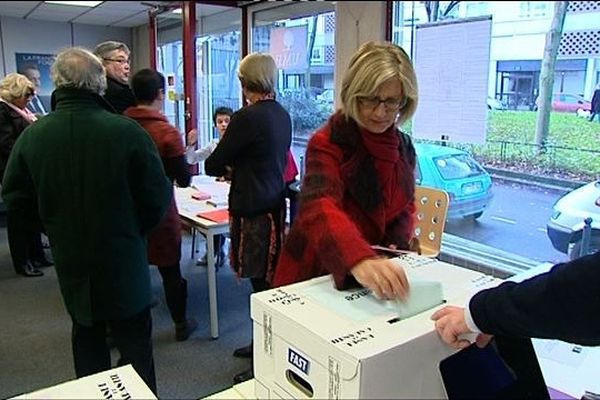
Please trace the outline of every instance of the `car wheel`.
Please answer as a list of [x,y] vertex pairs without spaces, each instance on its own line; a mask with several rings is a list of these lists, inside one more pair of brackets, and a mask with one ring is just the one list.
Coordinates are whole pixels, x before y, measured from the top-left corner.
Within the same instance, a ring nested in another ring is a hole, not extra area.
[[474,214],[464,216],[465,219],[471,219],[476,220],[480,218],[482,216],[483,212],[484,211],[481,211]]
[[[588,254],[591,254],[597,251],[600,251],[600,235],[595,235],[597,236],[592,236],[590,242],[588,250]],[[580,240],[575,243],[571,250],[569,254],[569,259],[573,260],[580,257],[582,241]]]

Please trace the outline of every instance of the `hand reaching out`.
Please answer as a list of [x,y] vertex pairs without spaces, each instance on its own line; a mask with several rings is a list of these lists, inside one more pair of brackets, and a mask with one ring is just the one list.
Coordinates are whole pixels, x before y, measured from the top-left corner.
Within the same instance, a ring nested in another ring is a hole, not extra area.
[[[435,312],[430,318],[435,321],[435,327],[443,341],[453,347],[459,349],[465,348],[470,345],[470,341],[460,337],[461,335],[471,333],[473,332],[468,327],[465,321],[464,307],[447,306]],[[478,347],[484,347],[490,342],[493,337],[492,335],[480,333],[475,340]]]
[[383,258],[373,258],[371,259],[365,259],[352,268],[350,272],[361,285],[372,290],[377,297],[384,299],[391,299],[398,298],[402,300],[406,300],[409,290],[409,284],[404,269],[391,260]]
[[190,146],[195,145],[197,142],[197,135],[198,137],[197,130],[195,129],[191,129],[187,134],[187,145]]

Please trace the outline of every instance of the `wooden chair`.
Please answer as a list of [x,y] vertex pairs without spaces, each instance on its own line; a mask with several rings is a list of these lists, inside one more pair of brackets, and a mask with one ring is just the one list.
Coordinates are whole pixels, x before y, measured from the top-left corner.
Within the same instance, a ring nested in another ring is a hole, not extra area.
[[416,186],[415,195],[416,209],[415,237],[419,240],[421,251],[421,255],[429,257],[435,257],[439,254],[441,247],[441,242],[445,224],[449,202],[449,197],[447,193],[441,190],[423,186]]

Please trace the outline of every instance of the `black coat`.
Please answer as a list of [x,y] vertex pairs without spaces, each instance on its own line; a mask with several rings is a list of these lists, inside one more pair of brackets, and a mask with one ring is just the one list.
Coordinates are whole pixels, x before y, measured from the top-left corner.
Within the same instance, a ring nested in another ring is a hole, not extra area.
[[234,114],[225,134],[212,154],[206,159],[204,167],[207,174],[213,176],[223,176],[227,174],[227,165],[233,169],[229,197],[229,212],[235,217],[251,217],[267,213],[280,208],[285,196],[285,184],[283,176],[287,160],[287,155],[291,142],[291,120],[287,111],[275,100],[264,100],[243,108]]
[[7,104],[3,102],[0,102],[0,179],[3,177],[10,153],[17,139],[23,131],[30,123],[21,116],[21,115]]
[[596,89],[594,92],[591,102],[591,112],[596,113],[600,113],[600,89]]
[[506,282],[495,288],[481,291],[471,299],[469,306],[474,322],[481,331],[495,335],[557,339],[583,345],[600,345],[600,259],[600,251],[595,254],[580,258],[570,262],[554,266],[551,271],[534,277],[520,283]]
[[129,86],[121,83],[107,76],[107,87],[106,91],[104,95],[105,100],[121,115],[127,108],[137,105],[132,91]]

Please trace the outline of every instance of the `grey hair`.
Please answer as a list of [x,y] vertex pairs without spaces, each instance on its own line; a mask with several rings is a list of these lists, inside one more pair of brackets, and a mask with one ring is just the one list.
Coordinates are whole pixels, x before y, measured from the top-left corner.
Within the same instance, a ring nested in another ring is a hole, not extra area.
[[0,82],[0,98],[10,103],[14,103],[14,101],[24,97],[29,93],[34,93],[35,88],[32,82],[24,75],[17,73],[8,73]]
[[243,87],[253,92],[266,94],[271,93],[275,93],[277,82],[278,70],[274,60],[269,54],[263,53],[253,53],[244,57],[240,63],[238,75]]
[[130,54],[130,50],[126,44],[122,42],[114,41],[106,41],[97,45],[93,53],[102,60],[106,58],[111,58],[113,52],[120,50],[124,51],[128,55]]
[[105,69],[98,57],[86,49],[79,47],[73,47],[62,51],[58,54],[54,63],[51,68],[51,74],[54,84],[57,89],[67,87],[87,90],[97,94],[102,95],[106,89],[107,85]]

